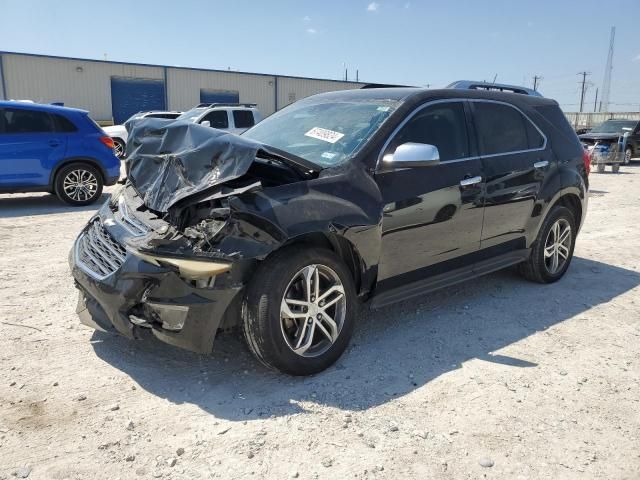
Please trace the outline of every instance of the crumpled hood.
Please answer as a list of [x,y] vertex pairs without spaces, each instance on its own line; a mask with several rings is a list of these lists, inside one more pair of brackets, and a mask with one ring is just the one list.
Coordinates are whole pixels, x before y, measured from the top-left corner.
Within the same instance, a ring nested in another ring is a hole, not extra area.
[[202,192],[214,186],[237,178],[245,174],[255,159],[261,144],[233,134],[187,122],[161,119],[142,119],[126,124],[129,135],[128,153],[129,171],[128,178],[142,198],[146,206],[152,210],[165,213],[180,200]]

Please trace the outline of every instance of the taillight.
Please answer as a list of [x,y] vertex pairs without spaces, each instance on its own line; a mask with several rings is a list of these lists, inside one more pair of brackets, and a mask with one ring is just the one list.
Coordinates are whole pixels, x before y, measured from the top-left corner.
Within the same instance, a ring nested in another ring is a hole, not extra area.
[[586,173],[588,176],[590,172],[590,168],[591,160],[589,152],[585,149],[583,151],[583,160],[585,168]]
[[112,138],[108,136],[103,136],[99,137],[99,139],[106,147],[113,150],[115,146]]

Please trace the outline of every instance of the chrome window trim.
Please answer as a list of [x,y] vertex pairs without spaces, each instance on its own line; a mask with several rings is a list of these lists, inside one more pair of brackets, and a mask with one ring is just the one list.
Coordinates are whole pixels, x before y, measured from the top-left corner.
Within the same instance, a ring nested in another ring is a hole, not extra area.
[[[466,102],[477,103],[494,103],[508,106],[516,110],[529,121],[543,138],[543,146],[538,148],[514,151],[485,155],[479,155],[449,160],[442,161],[442,163],[457,163],[472,160],[476,160],[484,158],[490,158],[499,156],[541,151],[545,150],[547,146],[547,137],[532,119],[517,107],[509,103],[502,101],[486,99],[452,98],[450,99],[444,99],[434,100],[423,104],[415,108],[394,130],[384,144],[378,156],[375,170],[377,171],[382,161],[385,152],[391,142],[402,128],[417,114],[424,109],[437,104],[446,103],[462,103]],[[472,122],[475,122],[475,118],[471,118]]]

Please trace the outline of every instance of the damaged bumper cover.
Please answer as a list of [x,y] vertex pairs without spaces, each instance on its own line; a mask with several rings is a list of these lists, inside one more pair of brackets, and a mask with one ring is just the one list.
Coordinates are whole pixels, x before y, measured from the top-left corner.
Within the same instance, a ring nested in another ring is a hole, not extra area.
[[[82,323],[96,329],[118,333],[130,338],[139,338],[140,328],[150,329],[156,337],[167,343],[199,353],[210,353],[217,330],[223,325],[225,315],[232,315],[236,311],[231,307],[243,286],[242,280],[243,262],[229,263],[221,274],[207,276],[207,272],[194,271],[193,260],[187,260],[187,267],[166,262],[158,262],[157,258],[141,254],[130,247],[131,241],[140,236],[131,233],[132,226],[122,219],[122,209],[113,212],[109,204],[105,204],[96,216],[92,218],[78,237],[69,255],[69,262],[76,285],[80,291],[77,312]],[[210,262],[215,266],[221,262]]]

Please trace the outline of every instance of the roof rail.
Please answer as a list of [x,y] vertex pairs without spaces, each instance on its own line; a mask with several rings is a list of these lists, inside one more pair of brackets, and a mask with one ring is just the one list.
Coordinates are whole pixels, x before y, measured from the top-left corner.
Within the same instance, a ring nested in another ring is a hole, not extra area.
[[450,84],[445,88],[460,89],[496,91],[543,97],[538,91],[526,87],[480,81],[460,80]]
[[200,108],[223,107],[245,107],[250,108],[255,107],[258,105],[255,103],[201,103],[196,106],[196,108]]

